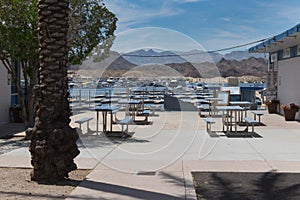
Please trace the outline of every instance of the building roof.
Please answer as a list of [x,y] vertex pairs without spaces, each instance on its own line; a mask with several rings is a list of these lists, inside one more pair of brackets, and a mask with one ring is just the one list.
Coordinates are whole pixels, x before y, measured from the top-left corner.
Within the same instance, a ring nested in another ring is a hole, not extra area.
[[252,53],[260,53],[273,52],[283,47],[284,46],[283,43],[287,43],[296,42],[291,40],[299,39],[296,41],[299,41],[300,33],[300,24],[297,24],[297,25],[286,31],[282,33],[272,37],[265,41],[249,49],[249,52]]

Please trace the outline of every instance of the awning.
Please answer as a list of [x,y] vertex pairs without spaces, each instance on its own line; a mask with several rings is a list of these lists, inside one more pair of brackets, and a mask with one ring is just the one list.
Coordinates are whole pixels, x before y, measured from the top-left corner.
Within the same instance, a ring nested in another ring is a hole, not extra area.
[[282,43],[290,38],[294,38],[299,34],[300,36],[300,24],[297,25],[290,29],[269,39],[249,49],[249,52],[252,53],[262,53],[271,52],[272,50],[272,46],[274,46],[278,44],[278,43]]

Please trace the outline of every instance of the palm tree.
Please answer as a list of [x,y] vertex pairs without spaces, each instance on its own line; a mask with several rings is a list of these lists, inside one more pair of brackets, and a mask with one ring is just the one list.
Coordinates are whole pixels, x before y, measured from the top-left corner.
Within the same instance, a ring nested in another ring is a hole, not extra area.
[[67,38],[69,26],[68,16],[69,0],[39,0],[38,4],[39,12],[39,51],[40,67],[39,84],[35,88],[35,99],[37,106],[35,124],[32,133],[32,138],[30,146],[31,158],[31,162],[34,168],[31,175],[31,179],[38,182],[54,183],[68,177],[68,173],[77,168],[74,159],[79,153],[76,143],[78,136],[77,131],[69,126],[70,120],[70,111],[68,99],[67,71],[68,55]]

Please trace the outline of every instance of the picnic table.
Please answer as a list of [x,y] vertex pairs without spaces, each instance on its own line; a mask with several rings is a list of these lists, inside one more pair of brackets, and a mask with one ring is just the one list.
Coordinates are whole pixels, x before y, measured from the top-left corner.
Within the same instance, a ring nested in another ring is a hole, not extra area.
[[140,105],[141,103],[141,108],[143,111],[144,107],[144,104],[145,100],[149,99],[150,96],[148,95],[133,95],[131,98],[134,100],[141,101]]
[[217,105],[218,101],[222,101],[224,99],[220,98],[214,97],[210,97],[205,99],[209,102],[209,115],[211,116],[216,114],[215,106]]
[[99,106],[95,106],[95,107],[90,110],[92,110],[96,111],[96,132],[98,135],[99,116],[99,112],[103,113],[102,114],[103,125],[103,129],[102,129],[104,133],[107,133],[108,131],[107,127],[108,117],[107,117],[109,112],[111,114],[110,121],[110,130],[112,133],[112,126],[113,116],[112,112],[120,109],[120,106],[116,105],[112,106],[106,105],[103,105]]
[[230,103],[229,104],[233,106],[234,106],[249,107],[251,104],[251,102],[247,101],[230,101]]
[[[232,132],[232,129],[234,125],[235,131],[236,133],[237,131],[237,123],[243,119],[239,116],[241,116],[241,112],[245,109],[239,106],[216,106],[216,109],[220,111],[222,111],[222,117],[223,127],[223,131],[225,131],[224,128],[226,125],[226,132],[228,133],[229,131]],[[234,116],[234,121],[232,120],[232,116]]]
[[135,117],[137,116],[138,111],[140,108],[142,104],[142,101],[140,100],[121,100],[123,101],[119,101],[119,104],[127,105],[129,114],[131,111],[132,120],[135,121]]

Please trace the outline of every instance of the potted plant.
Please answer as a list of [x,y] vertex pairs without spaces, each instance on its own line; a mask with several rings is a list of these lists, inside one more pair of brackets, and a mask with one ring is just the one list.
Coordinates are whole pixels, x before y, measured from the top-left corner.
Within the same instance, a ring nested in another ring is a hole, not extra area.
[[300,107],[294,103],[289,104],[291,105],[281,105],[281,108],[284,112],[285,120],[288,121],[294,121],[295,119],[296,112],[298,112]]
[[24,122],[23,121],[22,114],[22,110],[20,106],[21,105],[13,105],[15,106],[11,106],[10,109],[10,113],[11,113],[13,118],[13,122],[18,123]]
[[279,100],[275,99],[271,100],[270,100],[266,102],[266,104],[268,108],[268,112],[271,113],[277,113],[278,104],[280,103]]

